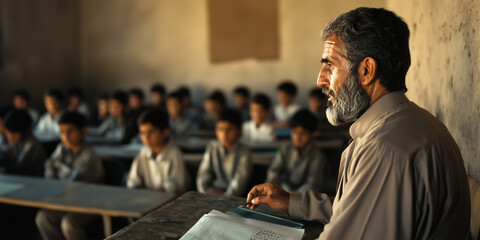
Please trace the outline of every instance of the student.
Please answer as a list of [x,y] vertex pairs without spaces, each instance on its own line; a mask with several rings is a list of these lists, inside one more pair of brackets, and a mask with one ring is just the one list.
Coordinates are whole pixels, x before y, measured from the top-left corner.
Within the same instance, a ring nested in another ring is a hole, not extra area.
[[199,126],[197,125],[201,122],[200,121],[201,112],[199,108],[193,104],[192,104],[190,91],[187,87],[183,86],[176,91],[180,94],[180,95],[182,99],[182,105],[185,116],[187,117],[194,126]]
[[142,114],[142,112],[146,110],[146,108],[144,104],[144,94],[142,90],[138,88],[134,88],[130,90],[129,95],[128,105],[127,118],[131,123],[132,121],[133,132],[138,133],[138,128],[136,124],[140,115]]
[[152,106],[160,108],[164,110],[165,108],[165,97],[166,91],[164,85],[159,83],[155,83],[151,88],[151,98]]
[[249,102],[250,94],[248,88],[240,86],[234,89],[234,98],[235,108],[241,113],[242,117],[243,122],[250,120]]
[[170,130],[168,124],[168,116],[163,110],[157,109],[154,109],[145,111],[140,117],[138,123],[142,141],[145,146],[134,159],[128,175],[127,188],[145,188],[153,190],[170,192],[179,195],[186,191],[189,185],[189,176],[186,169],[180,149],[173,143],[169,140]]
[[125,92],[121,91],[115,91],[112,96],[109,100],[108,107],[109,116],[105,119],[99,127],[90,131],[91,135],[103,136],[107,140],[116,143],[128,143],[133,136],[135,136],[135,126],[131,126],[133,121],[126,116],[126,110],[128,103],[128,96]]
[[274,114],[276,122],[275,125],[278,127],[288,127],[288,120],[298,111],[300,107],[296,104],[294,102],[297,92],[297,88],[293,82],[286,81],[278,85],[277,90],[277,98],[279,103],[275,106],[274,110]]
[[42,169],[46,156],[41,144],[36,140],[32,133],[31,128],[32,120],[29,113],[25,110],[14,109],[9,112],[3,120],[3,122],[5,129],[5,133],[9,143],[9,147],[0,159],[0,172],[15,174],[34,176],[40,176],[42,173]]
[[39,119],[39,112],[35,109],[30,106],[31,100],[30,94],[27,90],[23,89],[17,89],[13,94],[13,107],[16,109],[23,109],[28,111],[32,119],[32,127],[36,127],[35,126]]
[[187,135],[192,128],[193,127],[189,119],[184,116],[183,111],[182,105],[181,101],[182,101],[181,95],[177,92],[173,92],[168,95],[167,102],[167,109],[169,117],[169,122],[171,131],[171,135],[176,137],[183,136]]
[[11,107],[9,106],[3,106],[5,107],[0,107],[0,158],[1,158],[3,154],[8,148],[8,141],[6,137],[6,130],[4,126],[3,121],[5,118],[7,114],[11,109]]
[[[226,103],[226,100],[224,94],[219,90],[217,90],[213,92],[205,99],[204,104],[204,113],[201,120],[199,128],[203,129],[208,130],[214,130],[216,125],[216,121],[217,121],[219,115],[224,108]],[[241,121],[241,116],[240,119]]]
[[221,112],[216,123],[216,132],[217,140],[211,141],[208,145],[202,161],[199,168],[197,176],[197,191],[204,193],[209,193],[219,195],[228,195],[239,196],[243,195],[249,182],[252,165],[251,160],[251,154],[250,149],[239,141],[241,133],[241,127],[242,123],[240,113],[235,110],[228,109]]
[[69,103],[67,110],[72,111],[76,111],[83,115],[88,119],[90,116],[90,111],[88,106],[84,101],[84,94],[82,89],[78,86],[75,86],[70,88],[67,92]]
[[64,96],[62,92],[59,89],[53,88],[49,90],[44,94],[44,104],[47,111],[40,119],[34,131],[35,137],[50,140],[54,140],[59,138],[59,134],[58,121],[63,111],[62,108],[62,104]]
[[109,116],[108,111],[109,94],[105,93],[98,98],[97,103],[97,109],[96,113],[90,121],[90,123],[94,126],[98,126]]
[[299,111],[290,119],[291,137],[291,142],[281,147],[268,170],[267,177],[267,182],[273,182],[278,184],[289,191],[314,190],[319,192],[322,183],[323,171],[326,161],[324,154],[315,147],[313,139],[317,128],[317,121],[315,117],[310,111],[304,109]]
[[[92,147],[85,143],[84,137],[87,132],[87,122],[85,116],[77,112],[69,111],[62,114],[59,120],[60,136],[61,142],[49,159],[45,162],[45,178],[50,179],[58,179],[66,181],[77,181],[97,183],[101,183],[104,179],[104,172],[101,160]],[[38,211],[35,221],[38,229],[43,239],[87,239],[86,229],[89,224],[99,216],[94,215],[42,209]]]
[[317,118],[320,123],[327,124],[328,120],[326,116],[327,102],[327,98],[320,88],[316,87],[310,91],[309,98],[309,109]]
[[250,105],[250,115],[252,120],[244,123],[242,129],[243,131],[242,138],[247,141],[271,142],[275,140],[276,136],[275,128],[268,118],[271,112],[271,103],[269,97],[264,94],[260,93],[254,96]]

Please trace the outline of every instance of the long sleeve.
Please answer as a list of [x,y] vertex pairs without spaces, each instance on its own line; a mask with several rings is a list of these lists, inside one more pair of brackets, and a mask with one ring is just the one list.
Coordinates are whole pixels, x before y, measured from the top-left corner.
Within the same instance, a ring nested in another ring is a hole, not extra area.
[[178,195],[186,191],[188,187],[189,182],[189,178],[186,169],[182,154],[179,150],[175,150],[170,160],[171,162],[171,167],[168,172],[168,181],[163,182],[162,186],[164,187],[166,191],[174,193]]
[[309,190],[310,191],[294,192],[290,193],[289,203],[289,207],[288,212],[291,217],[298,219],[313,221],[318,221],[324,223],[328,222],[332,214],[332,203],[331,199],[327,195],[323,193],[319,193]]
[[209,144],[206,151],[204,155],[197,174],[197,178],[196,183],[198,192],[206,193],[208,189],[212,184],[213,172],[212,174],[211,163],[211,152],[213,148],[212,144]]
[[141,154],[137,155],[132,163],[128,174],[127,181],[127,188],[138,188],[142,186],[142,179],[139,172],[140,168],[139,169],[140,155]]
[[225,190],[225,195],[241,196],[245,191],[248,183],[250,179],[250,175],[252,166],[251,161],[251,153],[248,151],[249,152],[243,155],[238,159],[239,161],[236,170],[232,179],[230,182],[228,187],[226,191]]

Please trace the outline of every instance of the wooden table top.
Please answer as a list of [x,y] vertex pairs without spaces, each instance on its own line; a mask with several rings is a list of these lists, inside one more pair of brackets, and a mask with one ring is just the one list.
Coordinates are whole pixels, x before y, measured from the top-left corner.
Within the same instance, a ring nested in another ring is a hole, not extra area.
[[[235,197],[220,196],[195,192],[188,192],[175,200],[161,207],[121,230],[109,237],[108,240],[145,239],[177,239],[184,235],[203,215],[208,213],[214,209],[224,212],[241,205],[245,203],[245,198]],[[316,239],[322,230],[323,232],[323,225],[319,223],[315,223],[311,222],[306,224],[305,239]],[[277,211],[265,206],[261,206],[258,210],[279,216],[287,217],[286,213]]]

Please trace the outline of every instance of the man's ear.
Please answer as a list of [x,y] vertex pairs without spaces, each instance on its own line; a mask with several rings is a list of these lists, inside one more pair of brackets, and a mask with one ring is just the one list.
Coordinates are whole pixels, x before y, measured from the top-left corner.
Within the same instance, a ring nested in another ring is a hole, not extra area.
[[358,71],[359,71],[359,80],[361,85],[364,86],[371,85],[369,84],[373,83],[376,78],[377,63],[376,60],[370,57],[365,57],[360,64]]

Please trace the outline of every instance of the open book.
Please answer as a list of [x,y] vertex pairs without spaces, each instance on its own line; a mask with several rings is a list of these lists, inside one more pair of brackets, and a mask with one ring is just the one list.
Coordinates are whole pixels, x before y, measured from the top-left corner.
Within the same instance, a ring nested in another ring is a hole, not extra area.
[[275,240],[298,240],[302,239],[304,233],[304,229],[293,228],[257,220],[233,216],[221,212],[217,210],[213,210],[209,213],[204,215],[181,239],[187,240],[192,239],[225,240],[223,239],[238,240],[248,240],[253,239],[266,240],[270,239]]

